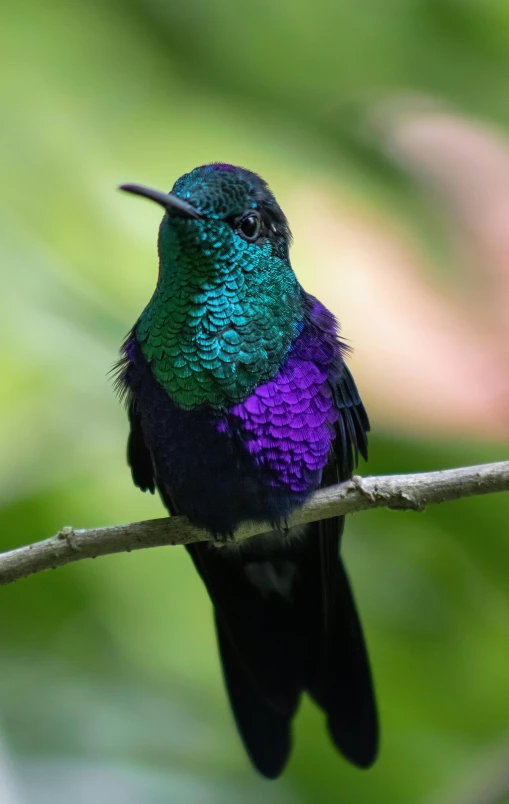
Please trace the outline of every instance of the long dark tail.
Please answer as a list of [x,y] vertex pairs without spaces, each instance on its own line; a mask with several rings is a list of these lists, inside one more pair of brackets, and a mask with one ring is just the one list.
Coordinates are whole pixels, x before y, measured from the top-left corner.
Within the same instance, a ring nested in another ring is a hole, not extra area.
[[334,743],[347,759],[361,767],[369,767],[376,758],[378,743],[377,713],[367,653],[349,582],[339,555],[342,520],[334,519],[310,525],[304,537],[258,536],[241,547],[218,548],[207,544],[190,545],[188,549],[214,603],[218,640],[224,676],[237,726],[248,754],[256,768],[266,777],[275,778],[282,772],[291,751],[291,723],[303,691],[307,690],[327,716],[328,727]]

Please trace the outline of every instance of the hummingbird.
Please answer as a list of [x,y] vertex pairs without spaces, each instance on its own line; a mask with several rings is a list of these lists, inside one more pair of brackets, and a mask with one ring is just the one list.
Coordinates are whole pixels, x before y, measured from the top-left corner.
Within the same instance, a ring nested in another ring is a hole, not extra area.
[[[368,417],[345,359],[349,350],[339,336],[339,326],[332,312],[302,288],[290,263],[291,232],[284,214],[264,179],[245,168],[215,162],[195,169],[179,178],[169,194],[139,184],[123,184],[120,189],[153,201],[165,210],[158,234],[159,275],[155,292],[123,343],[117,369],[117,387],[126,403],[130,428],[126,453],[134,484],[143,491],[158,492],[170,515],[182,515],[211,534],[214,539],[186,546],[211,599],[224,680],[238,731],[253,766],[270,780],[281,775],[292,749],[292,723],[303,693],[307,693],[324,713],[331,740],[346,759],[364,769],[375,761],[378,748],[378,721],[370,666],[358,614],[340,553],[344,517],[336,517],[299,527],[287,527],[288,517],[316,490],[351,478],[360,453],[367,460]],[[235,529],[247,520],[268,523],[268,532],[236,544]]]

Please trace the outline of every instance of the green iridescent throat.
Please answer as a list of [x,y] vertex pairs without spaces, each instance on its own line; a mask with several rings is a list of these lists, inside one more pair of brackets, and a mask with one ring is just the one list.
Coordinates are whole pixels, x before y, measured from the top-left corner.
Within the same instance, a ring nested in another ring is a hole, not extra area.
[[245,399],[259,384],[272,378],[279,368],[293,340],[300,330],[303,313],[300,287],[289,263],[273,254],[270,243],[260,246],[246,242],[223,221],[202,220],[196,221],[168,219],[164,217],[159,234],[160,273],[157,288],[135,327],[136,337],[156,379],[179,406],[188,409],[207,404],[217,408]]

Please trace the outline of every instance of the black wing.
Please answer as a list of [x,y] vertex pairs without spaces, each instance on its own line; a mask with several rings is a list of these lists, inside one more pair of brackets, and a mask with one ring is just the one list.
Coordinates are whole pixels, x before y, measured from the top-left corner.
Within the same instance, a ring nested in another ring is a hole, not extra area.
[[[378,747],[378,721],[369,661],[362,630],[348,578],[340,554],[341,537],[344,527],[344,516],[312,523],[309,543],[315,546],[314,571],[315,581],[321,592],[319,600],[316,594],[309,598],[322,609],[316,612],[317,633],[316,655],[320,658],[311,664],[308,690],[327,715],[329,729],[336,746],[350,761],[362,767],[369,767],[376,758]],[[359,453],[367,460],[367,434],[369,430],[369,421],[352,376],[344,362],[338,379],[331,385],[336,406],[339,412],[332,459],[324,474],[322,485],[330,485],[349,479],[357,463]]]
[[130,468],[134,484],[143,491],[149,490],[153,495],[156,486],[154,469],[150,451],[145,441],[139,412],[133,386],[139,385],[140,377],[135,364],[129,356],[129,349],[135,347],[136,343],[133,329],[126,337],[121,348],[121,357],[111,369],[114,379],[114,388],[120,400],[124,402],[127,410],[130,427],[127,445],[127,461]]
[[130,431],[127,444],[127,460],[130,467],[134,484],[143,491],[149,490],[152,494],[155,492],[155,480],[152,460],[149,449],[146,445],[144,438],[139,414],[136,408],[136,403],[134,399],[128,400],[128,415],[130,426]]
[[351,477],[354,469],[358,462],[359,453],[366,461],[368,457],[368,442],[367,435],[370,429],[369,419],[350,371],[343,361],[338,378],[331,382],[331,387],[336,408],[339,412],[339,419],[336,426],[336,436],[333,447],[334,451],[334,459],[332,463],[336,469],[336,479],[330,482],[340,482]]

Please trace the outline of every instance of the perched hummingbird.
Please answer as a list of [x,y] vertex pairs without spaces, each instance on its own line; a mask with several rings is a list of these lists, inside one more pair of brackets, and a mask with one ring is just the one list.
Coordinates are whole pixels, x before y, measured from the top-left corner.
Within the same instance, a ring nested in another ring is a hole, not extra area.
[[[350,478],[359,453],[366,459],[369,421],[344,357],[347,349],[338,337],[338,325],[332,313],[300,286],[289,261],[291,235],[287,221],[268,185],[252,171],[216,162],[179,177],[170,194],[138,185],[126,184],[120,189],[153,200],[166,210],[158,232],[159,274],[156,290],[125,341],[118,367],[118,387],[125,396],[130,425],[127,453],[134,483],[143,491],[157,489],[170,514],[183,515],[227,546],[204,541],[187,547],[213,603],[224,678],[236,723],[249,757],[260,773],[271,779],[281,774],[291,751],[291,726],[302,692],[307,691],[325,714],[332,741],[347,759],[363,768],[375,761],[378,741],[377,714],[367,653],[350,586],[339,553],[344,522],[342,516],[287,530],[286,518],[317,489]],[[271,531],[236,545],[232,538],[237,526],[248,520],[271,523]]]

